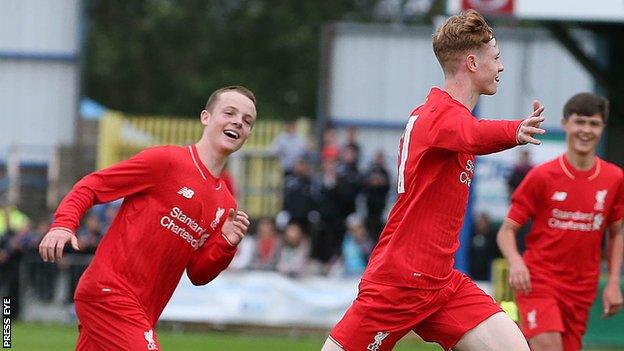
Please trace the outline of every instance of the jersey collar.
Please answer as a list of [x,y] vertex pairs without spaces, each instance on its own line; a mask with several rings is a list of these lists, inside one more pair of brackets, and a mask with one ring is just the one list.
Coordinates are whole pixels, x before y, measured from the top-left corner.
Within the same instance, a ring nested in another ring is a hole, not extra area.
[[213,176],[205,166],[199,157],[198,151],[195,144],[193,144],[188,146],[189,153],[201,177],[205,180],[212,180],[217,183],[221,180]]
[[578,170],[570,163],[565,154],[564,154],[559,157],[558,161],[560,166],[565,174],[571,179],[586,179],[591,181],[596,178],[599,174],[601,170],[601,160],[596,155],[594,166],[588,170]]

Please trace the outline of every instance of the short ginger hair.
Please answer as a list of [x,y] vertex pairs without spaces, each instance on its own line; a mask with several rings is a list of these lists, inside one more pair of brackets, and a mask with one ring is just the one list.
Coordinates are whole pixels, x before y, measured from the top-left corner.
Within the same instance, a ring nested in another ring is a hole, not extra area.
[[470,50],[478,49],[483,45],[494,39],[494,34],[492,29],[487,23],[481,14],[474,10],[468,10],[456,15],[452,16],[445,21],[436,31],[433,36],[433,50],[445,74],[450,75],[455,74],[458,68],[458,60],[460,55]]

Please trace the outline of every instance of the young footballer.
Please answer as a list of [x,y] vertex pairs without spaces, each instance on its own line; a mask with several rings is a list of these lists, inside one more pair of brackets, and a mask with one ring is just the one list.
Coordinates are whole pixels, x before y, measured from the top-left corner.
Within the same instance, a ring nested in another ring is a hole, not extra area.
[[533,112],[525,121],[477,120],[471,112],[481,94],[491,95],[496,92],[503,67],[498,46],[492,30],[480,14],[471,10],[449,18],[433,35],[433,48],[445,74],[444,89],[432,88],[425,103],[412,112],[399,146],[398,173],[398,197],[361,281],[358,296],[330,334],[322,350],[390,350],[401,337],[412,330],[427,341],[439,343],[445,350],[463,350],[529,351],[528,345],[515,323],[503,313],[493,299],[479,288],[466,276],[453,268],[455,253],[459,245],[459,233],[465,214],[471,182],[475,169],[475,156],[501,151],[525,143],[540,144],[532,135],[545,133],[539,126],[543,120],[541,103],[534,101]]
[[79,324],[78,350],[160,350],[154,327],[185,270],[194,285],[204,285],[216,277],[232,260],[238,244],[246,233],[249,223],[247,214],[237,210],[236,201],[219,176],[229,155],[239,149],[249,136],[256,119],[255,96],[247,89],[236,85],[216,90],[210,97],[199,118],[204,127],[202,136],[196,144],[188,146],[165,146],[149,148],[128,160],[88,175],[78,182],[59,205],[51,228],[40,244],[39,251],[44,261],[57,262],[61,259],[64,246],[69,241],[74,249],[79,250],[75,232],[84,213],[94,204],[125,198],[118,214],[96,251],[94,259],[80,279],[75,295],[75,306]]
[[[562,124],[567,138],[567,151],[562,155],[533,169],[513,194],[508,216],[499,230],[497,240],[500,248],[510,264],[509,283],[516,292],[516,298],[521,316],[521,327],[534,351],[580,351],[590,308],[597,291],[600,268],[602,238],[606,228],[609,232],[607,250],[609,274],[603,295],[603,305],[605,318],[621,310],[623,301],[620,285],[620,279],[623,251],[622,219],[624,215],[624,185],[622,169],[596,157],[596,148],[608,118],[608,100],[590,93],[581,93],[571,97],[564,106]],[[534,220],[526,240],[526,250],[523,257],[518,253],[515,235],[530,217]]]

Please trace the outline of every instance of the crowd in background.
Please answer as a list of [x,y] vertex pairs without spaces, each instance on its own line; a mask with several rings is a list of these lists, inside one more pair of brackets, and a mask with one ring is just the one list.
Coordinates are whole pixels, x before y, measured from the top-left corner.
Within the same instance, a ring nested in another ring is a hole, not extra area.
[[[356,276],[361,275],[383,228],[392,181],[383,152],[377,151],[368,164],[361,167],[361,149],[357,139],[357,131],[354,127],[346,130],[344,141],[340,144],[335,130],[329,127],[323,134],[323,147],[317,152],[311,152],[305,140],[297,134],[295,124],[287,121],[285,130],[274,140],[269,153],[279,160],[283,173],[283,207],[275,218],[258,218],[254,220],[247,236],[241,243],[229,269],[233,271],[247,269],[276,271],[291,277],[319,274],[334,276]],[[64,249],[74,254],[57,266],[43,263],[38,257],[37,250],[39,242],[48,229],[51,218],[30,220],[13,206],[0,206],[0,291],[9,296],[17,296],[21,275],[26,274],[37,298],[49,302],[53,297],[59,269],[65,268],[68,272],[66,281],[67,303],[71,301],[78,280],[118,211],[121,201],[111,203],[95,206],[84,218],[77,233],[80,251],[74,253],[69,245]],[[491,260],[501,256],[496,244],[496,229],[487,213],[478,213],[475,217],[469,249],[469,273],[474,279],[487,281],[490,277]],[[528,154],[523,152],[509,177],[509,192],[513,191],[531,167]],[[234,192],[235,181],[228,176],[228,187]],[[12,306],[19,314],[19,304]],[[25,256],[27,264],[19,264]]]

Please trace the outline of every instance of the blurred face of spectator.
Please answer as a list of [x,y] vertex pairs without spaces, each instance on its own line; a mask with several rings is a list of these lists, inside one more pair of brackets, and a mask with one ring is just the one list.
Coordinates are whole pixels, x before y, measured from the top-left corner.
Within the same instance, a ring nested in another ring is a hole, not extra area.
[[362,241],[366,239],[367,237],[366,229],[361,221],[357,221],[359,222],[353,223],[348,227],[349,231],[354,238],[358,241]]
[[112,221],[115,217],[117,214],[119,210],[119,206],[114,205],[112,206],[108,206],[106,210],[106,218],[110,221]]
[[351,147],[345,147],[343,151],[342,152],[342,161],[346,164],[353,164],[356,162],[357,154],[355,150]]
[[347,130],[347,139],[348,143],[356,143],[357,141],[357,129],[354,127],[349,127]]
[[324,173],[335,173],[336,171],[336,162],[332,159],[324,159],[322,163],[322,169]]
[[291,121],[289,121],[285,123],[285,130],[290,134],[295,134],[296,132],[296,126],[295,122]]
[[485,234],[489,233],[490,229],[490,220],[488,215],[484,213],[480,213],[478,216],[476,226],[477,233],[484,234]]
[[385,166],[385,155],[383,151],[379,151],[375,154],[374,159],[374,163],[379,166]]
[[100,229],[100,224],[99,220],[96,215],[92,214],[94,215],[89,215],[86,221],[86,226],[89,231],[99,231]]
[[335,130],[331,128],[325,130],[323,136],[324,144],[327,145],[333,145],[336,143],[336,139]]
[[275,227],[272,221],[266,219],[262,219],[258,224],[257,232],[259,237],[270,237],[274,235],[275,233]]
[[296,161],[296,162],[293,169],[293,172],[298,175],[307,175],[309,172],[309,165],[307,161],[303,159],[300,159]]
[[297,224],[292,223],[288,225],[285,229],[284,234],[284,239],[287,245],[294,247],[298,246],[302,242],[304,235],[301,227]]
[[526,165],[530,164],[530,154],[528,151],[524,150],[525,151],[521,151],[519,155],[519,163],[522,165]]
[[50,224],[47,220],[42,220],[38,222],[36,230],[39,234],[43,235],[48,232]]

